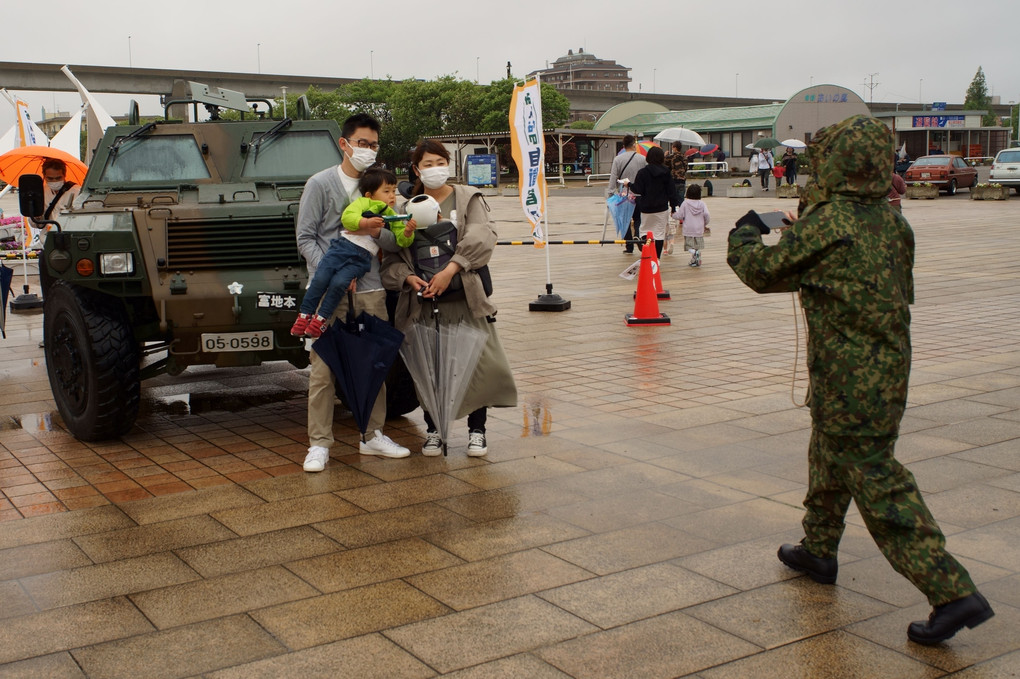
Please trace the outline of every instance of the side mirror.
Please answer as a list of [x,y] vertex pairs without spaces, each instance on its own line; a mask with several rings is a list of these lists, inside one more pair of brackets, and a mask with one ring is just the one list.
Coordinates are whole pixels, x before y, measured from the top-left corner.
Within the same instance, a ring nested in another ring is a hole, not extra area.
[[41,217],[45,210],[44,197],[44,185],[43,178],[36,174],[24,174],[19,177],[18,185],[19,191],[19,204],[21,215],[32,218]]

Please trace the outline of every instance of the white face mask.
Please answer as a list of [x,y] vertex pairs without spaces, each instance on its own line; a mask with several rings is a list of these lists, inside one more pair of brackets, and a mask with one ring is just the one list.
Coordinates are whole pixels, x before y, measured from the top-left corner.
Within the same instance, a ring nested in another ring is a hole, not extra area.
[[351,164],[357,172],[362,172],[376,163],[377,151],[370,149],[355,147],[351,147],[350,160]]
[[57,181],[53,182],[47,182],[47,185],[51,192],[55,193],[59,191],[64,185],[64,181]]
[[425,187],[429,189],[437,189],[441,187],[446,183],[450,176],[450,170],[449,166],[435,166],[431,167],[418,169],[420,179]]

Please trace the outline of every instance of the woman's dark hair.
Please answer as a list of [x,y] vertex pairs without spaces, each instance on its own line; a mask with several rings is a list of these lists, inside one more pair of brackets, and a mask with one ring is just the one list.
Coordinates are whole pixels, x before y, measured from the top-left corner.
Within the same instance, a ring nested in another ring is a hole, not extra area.
[[700,200],[702,196],[702,190],[699,184],[694,183],[688,186],[686,190],[685,197],[688,199],[696,200]]
[[424,192],[424,187],[419,177],[418,177],[416,168],[426,153],[437,155],[443,158],[449,163],[451,159],[450,153],[442,143],[431,139],[425,139],[418,142],[411,155],[412,172],[415,176],[414,187],[412,191],[413,196]]
[[364,195],[369,193],[373,193],[383,186],[388,184],[397,185],[397,180],[396,175],[388,169],[377,167],[366,169],[359,180],[359,190]]
[[646,163],[652,165],[663,165],[665,155],[663,149],[657,146],[654,146],[647,150]]

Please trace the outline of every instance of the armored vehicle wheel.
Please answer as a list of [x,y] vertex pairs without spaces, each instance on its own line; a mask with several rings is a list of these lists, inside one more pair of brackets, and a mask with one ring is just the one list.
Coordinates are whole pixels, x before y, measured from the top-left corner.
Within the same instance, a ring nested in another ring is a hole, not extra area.
[[137,417],[140,399],[139,354],[125,312],[98,294],[76,288],[63,281],[57,280],[50,285],[45,299],[44,320],[44,340],[48,376],[57,407],[69,431],[80,440],[93,441],[118,437],[131,429]]

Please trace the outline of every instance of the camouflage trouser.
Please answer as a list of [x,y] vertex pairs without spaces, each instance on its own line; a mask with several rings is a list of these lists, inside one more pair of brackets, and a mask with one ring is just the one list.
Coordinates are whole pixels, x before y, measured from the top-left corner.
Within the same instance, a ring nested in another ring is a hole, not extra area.
[[804,504],[807,510],[802,523],[805,531],[804,547],[811,553],[821,558],[836,558],[839,542],[845,526],[844,520],[851,498],[855,501],[869,531],[882,553],[894,568],[925,594],[931,605],[937,606],[974,593],[976,589],[966,569],[945,550],[945,537],[922,499],[912,473],[892,457],[896,437],[848,437],[830,436],[814,430],[809,449],[809,488]]

